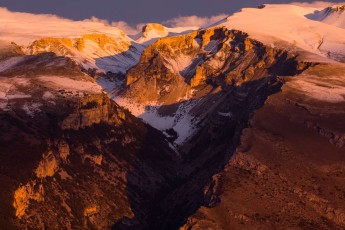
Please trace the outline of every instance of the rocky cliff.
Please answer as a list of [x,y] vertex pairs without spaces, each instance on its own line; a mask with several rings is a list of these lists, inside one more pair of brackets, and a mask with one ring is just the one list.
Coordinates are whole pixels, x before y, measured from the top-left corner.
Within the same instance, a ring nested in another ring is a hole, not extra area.
[[[1,86],[0,133],[0,180],[2,185],[0,191],[4,200],[0,206],[0,226],[6,226],[6,229],[46,229],[81,229],[90,228],[105,229],[125,219],[135,219],[143,226],[148,224],[145,218],[147,207],[152,206],[150,202],[161,189],[170,186],[171,181],[175,176],[175,163],[178,159],[175,152],[171,149],[161,133],[146,125],[109,99],[91,77],[84,74],[76,64],[68,58],[58,57],[53,54],[42,53],[37,55],[15,57],[18,62],[11,68],[3,71],[0,75]],[[168,169],[165,173],[160,167]]]
[[[296,59],[298,55],[293,53],[289,53],[283,50],[272,48],[250,38],[247,34],[240,31],[230,30],[224,27],[215,27],[206,30],[202,30],[179,36],[160,39],[145,49],[137,65],[130,69],[127,73],[127,77],[126,84],[128,88],[126,92],[127,96],[141,102],[150,101],[157,101],[160,103],[170,103],[177,102],[179,98],[183,98],[187,93],[191,89],[208,85],[214,86],[227,87],[273,75],[293,75],[302,71],[308,67],[308,63],[298,62]],[[147,89],[142,92],[141,88]]]
[[[287,228],[302,229],[344,229],[344,222],[343,177],[344,148],[341,142],[334,141],[334,136],[338,140],[345,133],[343,121],[339,116],[344,110],[344,99],[337,98],[337,94],[333,89],[344,89],[343,75],[344,65],[325,64],[313,67],[295,78],[288,77],[280,92],[270,96],[265,103],[254,115],[250,120],[249,127],[243,130],[239,144],[221,173],[214,175],[210,183],[206,187],[202,197],[204,204],[192,216],[187,219],[182,229],[283,229]],[[330,95],[322,94],[323,90],[332,91]],[[341,81],[334,82],[335,78]]]
[[24,49],[27,54],[38,54],[44,52],[52,52],[59,56],[65,56],[69,57],[78,63],[80,66],[91,74],[111,72],[116,73],[120,72],[123,73],[129,68],[136,64],[142,51],[143,47],[140,45],[133,42],[127,35],[122,32],[118,36],[114,36],[103,34],[94,33],[90,34],[86,34],[71,38],[59,38],[49,37],[40,39],[32,42],[29,46]]

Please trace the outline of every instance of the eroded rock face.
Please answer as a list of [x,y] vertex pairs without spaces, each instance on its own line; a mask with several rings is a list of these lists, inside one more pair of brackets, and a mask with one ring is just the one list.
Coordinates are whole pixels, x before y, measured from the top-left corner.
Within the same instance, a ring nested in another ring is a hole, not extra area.
[[59,169],[58,162],[54,155],[52,151],[50,151],[43,155],[43,157],[35,171],[37,179],[33,179],[25,185],[19,187],[14,193],[14,201],[13,206],[15,209],[17,218],[22,219],[25,215],[30,204],[30,202],[35,201],[39,203],[44,201],[44,189],[43,185],[42,180],[48,177],[52,177]]
[[[64,56],[65,55],[73,55],[73,49],[77,49],[77,50],[82,52],[85,48],[87,42],[93,42],[97,44],[101,50],[106,49],[111,49],[118,52],[124,52],[128,50],[131,45],[131,43],[127,41],[122,41],[118,42],[104,34],[85,34],[80,37],[74,38],[43,38],[39,40],[33,42],[29,48],[31,53],[32,54],[36,54],[44,52],[53,52],[58,55]],[[124,33],[123,36],[127,36]]]
[[20,219],[26,214],[26,210],[27,210],[30,204],[30,201],[35,201],[40,202],[44,201],[44,192],[43,185],[41,184],[37,184],[36,181],[32,181],[28,183],[27,184],[20,187],[14,192],[14,201],[13,205],[15,209],[15,213],[16,217]]
[[67,160],[68,162],[68,157],[70,153],[70,149],[68,143],[65,141],[60,141],[58,144],[58,149],[59,155],[62,160],[66,162]]
[[158,35],[163,37],[168,35],[168,33],[163,25],[155,23],[151,23],[146,25],[142,28],[143,37],[149,37],[152,32],[157,34]]
[[330,14],[336,12],[340,12],[341,14],[344,10],[345,12],[345,5],[334,5],[336,6],[328,7],[326,8],[326,12]]
[[[7,106],[0,108],[0,169],[1,193],[4,199],[0,206],[0,226],[22,229],[28,228],[39,229],[49,228],[54,229],[85,229],[90,228],[105,229],[126,219],[132,219],[143,227],[149,225],[145,215],[152,201],[162,187],[169,186],[175,174],[176,154],[169,146],[163,135],[136,118],[109,99],[91,77],[84,74],[74,62],[65,57],[58,57],[51,53],[26,56],[12,68],[1,73],[1,82],[12,89],[5,93],[27,96],[5,100],[1,98],[1,104],[5,101]],[[161,174],[160,167],[169,169]],[[141,177],[147,174],[147,180]]]
[[6,59],[20,55],[23,55],[24,53],[21,47],[16,44],[17,43],[11,42],[7,42],[1,41],[0,44],[1,48],[0,49],[0,60],[6,60]]
[[58,168],[58,162],[53,153],[51,152],[53,151],[49,151],[48,153],[43,155],[43,159],[40,162],[37,169],[36,170],[36,175],[38,178],[42,178],[51,177],[57,172]]
[[197,66],[195,71],[195,75],[191,78],[190,83],[191,87],[196,87],[198,86],[206,83],[207,77],[205,68],[202,66]]
[[73,113],[69,114],[62,122],[61,127],[63,129],[73,129],[77,130],[81,128],[85,128],[93,125],[94,124],[99,124],[102,122],[117,124],[121,124],[121,120],[125,119],[124,113],[116,108],[115,106],[111,106],[110,100],[106,94],[102,94],[100,95],[90,95],[81,99],[74,109]]
[[56,38],[52,37],[44,38],[35,41],[29,46],[25,48],[27,54],[34,55],[47,52],[51,52],[59,56],[66,56],[71,58],[82,67],[84,71],[94,76],[109,71],[113,73],[124,73],[129,68],[136,64],[143,49],[140,44],[133,44],[133,41],[122,32],[120,32],[116,37],[104,34],[93,33],[71,38]]
[[[247,34],[240,31],[229,30],[223,27],[217,27],[194,32],[188,34],[174,37],[162,38],[145,49],[137,65],[129,70],[127,74],[126,83],[127,87],[126,96],[138,101],[163,101],[177,99],[185,96],[190,89],[200,86],[210,85],[214,86],[227,87],[273,75],[293,75],[299,73],[307,68],[311,63],[303,63],[296,60],[297,55],[281,50],[265,46],[261,43],[250,38]],[[168,86],[169,92],[165,90]]]
[[[209,185],[205,187],[207,197],[209,202],[203,205],[187,219],[181,229],[275,229],[279,228],[312,229],[343,229],[345,204],[342,194],[345,190],[344,183],[344,147],[338,141],[345,131],[342,125],[345,121],[339,117],[345,110],[345,100],[337,100],[336,92],[331,98],[319,97],[320,91],[313,90],[321,85],[329,89],[335,88],[339,89],[345,86],[343,72],[345,66],[334,64],[324,64],[312,67],[300,75],[293,78],[287,78],[280,92],[270,96],[262,107],[251,118],[249,127],[243,130],[239,144],[221,173],[215,175]],[[316,84],[302,89],[310,80]],[[220,201],[213,206],[215,200]]]

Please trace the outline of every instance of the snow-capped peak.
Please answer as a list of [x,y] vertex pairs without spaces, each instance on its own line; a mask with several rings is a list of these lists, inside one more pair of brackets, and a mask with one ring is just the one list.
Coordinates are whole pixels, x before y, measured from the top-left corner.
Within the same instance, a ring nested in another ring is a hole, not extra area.
[[[100,21],[94,20],[75,21],[58,17],[54,15],[12,12],[6,9],[0,7],[0,17],[1,39],[8,42],[13,42],[19,46],[27,54],[36,54],[44,52],[53,52],[59,56],[67,56],[71,58],[81,65],[84,69],[99,72],[105,72],[110,71],[115,73],[120,72],[124,73],[129,68],[136,64],[143,49],[141,45],[136,43],[121,30],[116,27],[107,24]],[[0,44],[0,48],[4,45]]]
[[[219,24],[221,26],[225,26],[229,29],[235,29],[243,31],[249,34],[253,38],[271,46],[284,46],[286,49],[286,43],[292,44],[289,48],[296,47],[317,55],[334,59],[340,61],[344,61],[345,45],[345,35],[344,31],[345,25],[345,14],[339,15],[337,12],[321,20],[320,15],[325,13],[325,9],[306,6],[302,6],[287,4],[266,4],[264,8],[260,9],[256,8],[245,8],[238,12],[228,17],[226,21]],[[317,19],[316,15],[320,16]]]
[[15,42],[16,44],[25,46],[40,38],[49,37],[67,38],[80,36],[86,34],[99,33],[114,37],[127,37],[126,39],[129,39],[124,32],[118,28],[95,20],[74,21],[53,15],[45,14],[36,14],[16,12],[9,11],[8,9],[0,7],[0,16],[1,38],[3,40]]
[[145,37],[149,37],[152,36],[153,33],[155,33],[160,36],[166,36],[168,33],[168,29],[164,26],[160,24],[154,23],[150,23],[143,26],[142,31],[143,35],[141,36]]
[[315,13],[308,16],[308,18],[322,22],[323,22],[330,25],[336,26],[341,28],[345,28],[345,5],[335,5],[326,8],[320,11],[316,11]]
[[177,35],[186,33],[194,31],[199,29],[199,27],[178,27],[172,28],[166,27],[160,24],[154,23],[150,23],[143,26],[142,30],[139,34],[135,36],[137,42],[141,44],[147,45],[151,44],[157,40],[158,39],[164,37]]

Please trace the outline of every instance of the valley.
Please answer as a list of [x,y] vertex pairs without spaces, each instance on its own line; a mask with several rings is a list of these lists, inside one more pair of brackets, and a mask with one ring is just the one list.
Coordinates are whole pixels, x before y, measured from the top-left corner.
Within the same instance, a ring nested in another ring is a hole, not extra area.
[[[10,12],[3,8],[2,20],[14,21],[13,26],[6,28],[0,36],[0,177],[1,185],[0,225],[8,229],[168,229],[194,230],[201,229],[343,229],[345,225],[344,181],[345,139],[345,63],[345,37],[341,23],[337,23],[331,14],[345,11],[340,7],[322,9],[281,4],[245,9],[207,28],[189,27],[169,28],[159,24],[148,24],[135,36],[127,35],[119,29],[96,22],[73,21],[52,17],[48,29],[35,28],[30,31],[20,28],[28,22],[39,20],[42,15]],[[285,14],[281,18],[276,15],[283,10]],[[253,26],[252,19],[260,20]],[[283,24],[288,19],[293,23]]]

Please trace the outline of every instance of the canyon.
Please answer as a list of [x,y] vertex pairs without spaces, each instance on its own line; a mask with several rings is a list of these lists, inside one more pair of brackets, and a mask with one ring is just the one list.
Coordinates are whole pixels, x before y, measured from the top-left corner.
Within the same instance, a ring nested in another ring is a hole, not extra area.
[[[344,27],[331,16],[343,12],[343,5],[323,9],[290,5],[264,5],[257,8],[245,9],[207,28],[186,27],[169,28],[159,24],[147,24],[137,36],[128,36],[117,28],[92,22],[77,22],[54,18],[66,29],[58,34],[53,26],[46,31],[34,27],[30,35],[24,30],[17,30],[27,22],[16,21],[12,30],[4,30],[0,44],[0,170],[1,189],[0,225],[7,229],[169,229],[193,230],[202,229],[343,229],[345,225],[345,176],[344,172],[345,150],[345,45]],[[8,20],[36,20],[41,16],[3,11]],[[262,15],[256,25],[252,19]],[[291,24],[280,24],[292,18]],[[285,16],[277,17],[283,11]],[[278,19],[272,24],[272,18]]]

